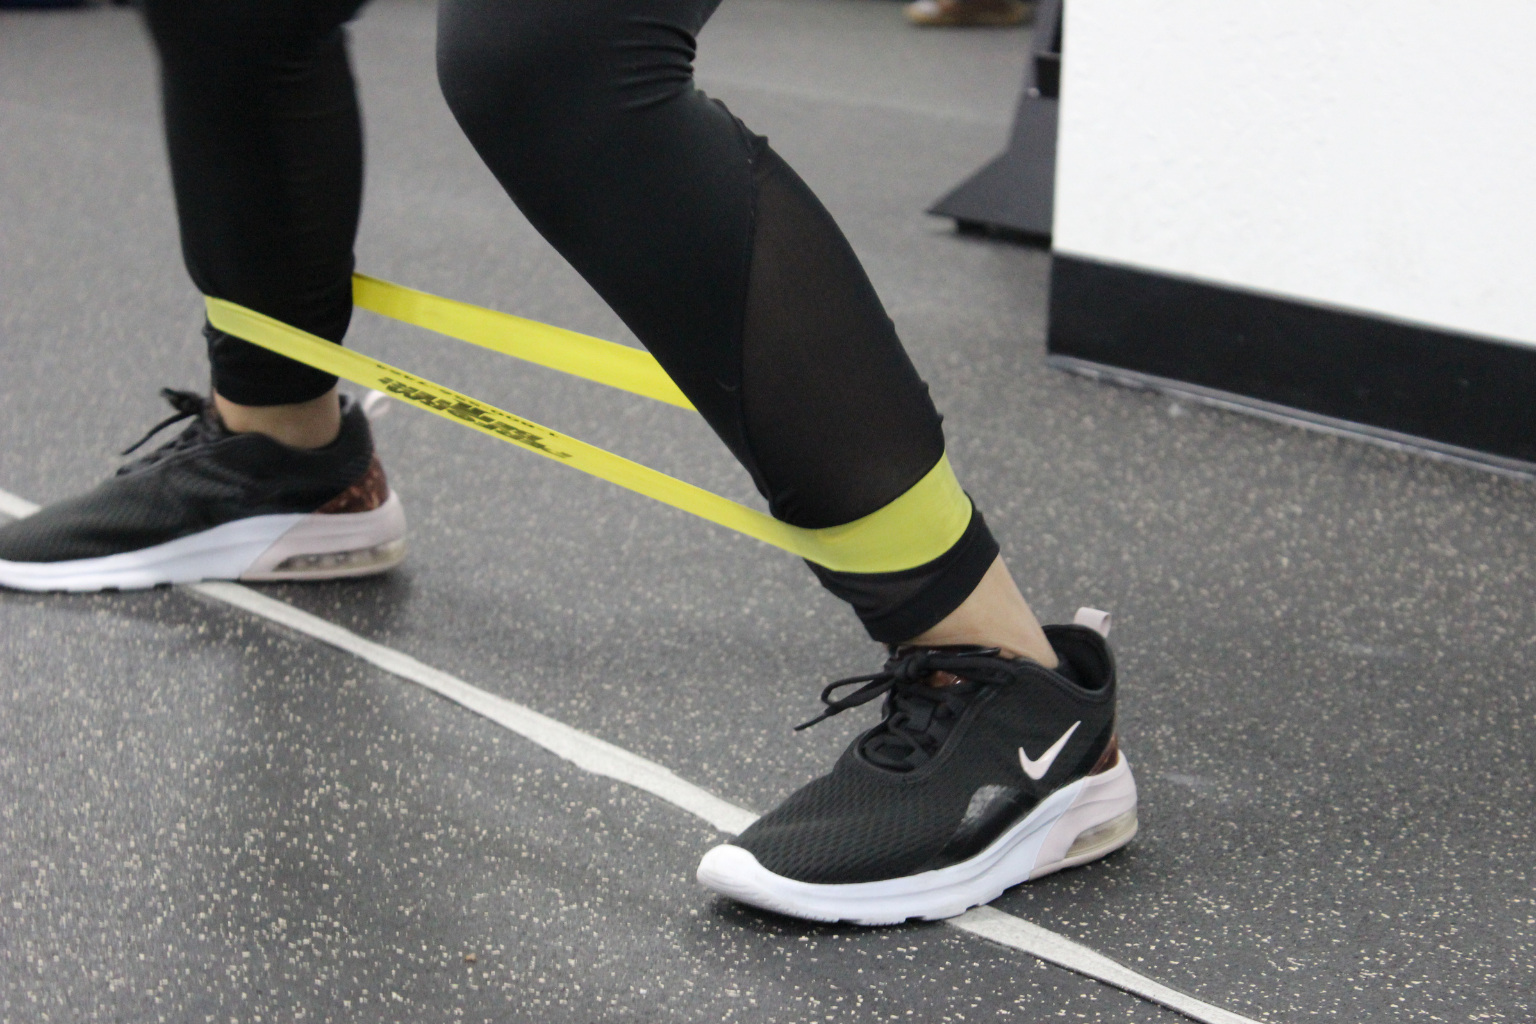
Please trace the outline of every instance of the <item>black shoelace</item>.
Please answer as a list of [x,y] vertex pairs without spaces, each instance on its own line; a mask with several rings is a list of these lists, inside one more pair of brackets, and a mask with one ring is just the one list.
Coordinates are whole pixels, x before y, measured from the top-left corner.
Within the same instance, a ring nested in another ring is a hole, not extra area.
[[[859,751],[873,765],[895,771],[911,771],[927,762],[938,751],[983,684],[1004,682],[1012,677],[997,648],[977,647],[957,649],[907,648],[896,651],[879,673],[842,679],[825,687],[820,697],[827,710],[817,717],[796,727],[800,731],[845,711],[886,695],[881,724],[864,738]],[[932,686],[929,681],[934,672],[948,672],[962,681],[948,686]],[[839,688],[862,683],[860,688],[841,698],[833,696]]]
[[216,439],[223,435],[223,430],[213,418],[207,414],[210,402],[197,393],[164,387],[160,393],[177,412],[155,425],[142,438],[119,454],[126,456],[132,454],[165,428],[189,418],[196,418],[180,435],[164,445],[116,471],[119,476],[147,467],[176,453]]

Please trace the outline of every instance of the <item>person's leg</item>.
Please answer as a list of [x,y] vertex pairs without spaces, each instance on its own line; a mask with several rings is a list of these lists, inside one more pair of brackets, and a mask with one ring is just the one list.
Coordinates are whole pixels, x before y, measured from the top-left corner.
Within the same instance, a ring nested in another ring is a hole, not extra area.
[[[342,28],[363,0],[146,0],[145,14],[161,60],[166,133],[186,265],[202,294],[227,299],[339,343],[351,317],[351,275],[362,188],[362,144],[359,112]],[[296,447],[318,447],[334,439],[341,423],[335,378],[206,326],[217,412],[230,430],[261,432]]]
[[907,645],[936,647],[960,645],[997,646],[1006,654],[1028,657],[1049,668],[1057,668],[1058,659],[1037,619],[1029,607],[1000,554],[992,563],[980,581],[962,603],[933,626],[907,641]]
[[[871,636],[895,648],[883,671],[846,681],[865,685],[841,698],[826,690],[827,716],[883,696],[882,722],[859,737],[833,768],[701,861],[697,877],[716,891],[770,909],[817,919],[879,923],[956,914],[1027,878],[1105,855],[1135,834],[1135,787],[1115,738],[1114,662],[1101,636],[1082,625],[1041,628],[1011,581],[985,524],[949,474],[939,418],[850,247],[812,193],[766,144],[692,86],[693,38],[715,5],[707,0],[441,0],[439,71],[448,103],[489,167],[530,220],[624,318],[749,471],[777,518],[808,529],[899,522],[902,536],[927,535],[922,564],[891,564],[888,572],[852,573],[811,566],[826,587],[851,602]],[[943,512],[906,499],[943,477]]]
[[[177,438],[132,462],[92,491],[53,503],[30,518],[0,526],[0,585],[37,590],[129,588],[210,578],[321,579],[381,572],[403,557],[404,517],[374,452],[363,410],[339,398],[333,378],[211,329],[207,333],[215,393],[211,401],[191,392],[166,391],[177,413],[150,433],[179,420],[193,420]],[[146,16],[161,58],[168,144],[186,262],[197,287],[339,342],[351,313],[350,274],[362,179],[359,118],[341,27],[359,0],[146,0]]]
[[[584,1],[445,0],[440,9],[439,72],[448,102],[476,148],[522,211],[618,312],[674,378],[750,473],[777,518],[807,528],[833,527],[863,518],[889,505],[933,469],[945,452],[940,419],[855,255],[815,196],[766,143],[692,85],[693,37],[716,5],[708,0]],[[978,512],[963,539],[937,561],[895,573],[853,574],[812,567],[825,585],[852,603],[874,638],[892,644],[923,642],[995,645],[1054,666],[1056,657],[997,555],[997,547]]]

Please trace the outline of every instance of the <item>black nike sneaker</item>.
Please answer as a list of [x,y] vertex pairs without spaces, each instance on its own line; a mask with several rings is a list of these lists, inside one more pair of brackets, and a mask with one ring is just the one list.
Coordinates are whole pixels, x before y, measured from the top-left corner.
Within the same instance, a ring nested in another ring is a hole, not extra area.
[[[1136,785],[1116,738],[1114,661],[1101,633],[1081,623],[1107,623],[1107,616],[1083,608],[1075,625],[1045,627],[1063,665],[1051,671],[1030,660],[1003,658],[995,648],[897,648],[881,673],[835,682],[821,696],[828,709],[814,723],[885,694],[883,720],[852,743],[830,773],[807,784],[729,843],[708,851],[696,872],[704,886],[747,904],[801,918],[875,925],[952,917],[996,898],[1010,886],[1101,857],[1129,842],[1137,830]],[[833,699],[838,688],[865,683],[846,697]]]
[[367,418],[359,404],[344,396],[341,432],[329,446],[312,450],[289,447],[261,434],[235,434],[225,429],[209,401],[188,391],[163,390],[176,411],[124,454],[129,454],[167,426],[189,418],[193,421],[175,439],[126,466],[88,493],[52,504],[28,517],[0,526],[0,586],[36,591],[88,591],[137,588],[210,579],[308,580],[365,575],[384,571],[403,559],[405,522],[400,500],[392,494],[374,450]]

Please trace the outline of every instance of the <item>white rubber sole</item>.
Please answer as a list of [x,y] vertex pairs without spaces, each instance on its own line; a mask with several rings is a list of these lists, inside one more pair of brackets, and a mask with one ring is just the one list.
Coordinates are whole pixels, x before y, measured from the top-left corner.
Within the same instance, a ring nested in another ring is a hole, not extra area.
[[875,926],[895,924],[912,918],[939,920],[956,916],[975,906],[988,903],[1016,884],[1098,859],[1128,843],[1137,832],[1137,793],[1130,767],[1122,753],[1116,766],[1098,775],[1086,777],[1058,790],[980,853],[956,865],[901,878],[850,884],[822,884],[801,882],[769,872],[747,849],[723,844],[706,853],[697,870],[698,881],[712,890],[749,905],[800,918]]
[[287,514],[250,517],[142,550],[101,557],[49,563],[0,562],[0,586],[29,591],[74,591],[125,590],[205,580],[315,580],[367,575],[387,570],[404,559],[406,522],[401,501],[393,492],[383,505],[368,512],[332,514]]

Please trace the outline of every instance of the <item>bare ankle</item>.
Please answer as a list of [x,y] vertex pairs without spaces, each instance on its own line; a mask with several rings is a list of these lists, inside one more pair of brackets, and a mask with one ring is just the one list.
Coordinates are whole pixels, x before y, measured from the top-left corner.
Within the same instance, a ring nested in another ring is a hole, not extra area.
[[340,408],[338,391],[334,388],[325,394],[305,402],[271,406],[248,406],[235,403],[217,394],[213,395],[215,407],[226,428],[235,433],[260,433],[291,447],[309,449],[323,447],[333,442],[340,432]]
[[906,643],[921,646],[940,646],[968,644],[1000,648],[1005,655],[1029,658],[1048,668],[1056,668],[1060,662],[1036,618],[1022,596],[999,555],[972,593],[961,605],[933,627]]

